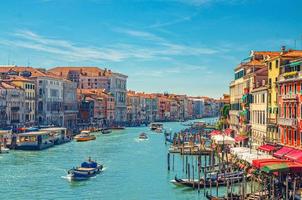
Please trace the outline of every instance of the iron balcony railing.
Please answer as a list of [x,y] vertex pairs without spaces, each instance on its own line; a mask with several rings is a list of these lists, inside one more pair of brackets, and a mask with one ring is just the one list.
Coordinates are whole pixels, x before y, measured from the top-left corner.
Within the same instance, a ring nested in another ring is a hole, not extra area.
[[282,97],[283,100],[293,100],[297,101],[298,99],[298,95],[293,93],[289,93],[287,94],[283,94]]
[[280,118],[282,117],[278,118],[278,123],[279,125],[288,126],[296,127],[297,125],[297,119],[295,118]]

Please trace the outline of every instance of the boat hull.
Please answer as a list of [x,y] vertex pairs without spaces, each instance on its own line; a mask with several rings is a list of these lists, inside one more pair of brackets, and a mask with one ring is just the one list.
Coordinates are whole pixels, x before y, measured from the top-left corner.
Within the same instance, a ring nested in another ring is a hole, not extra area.
[[[175,179],[170,182],[174,184],[175,185],[180,186],[184,186],[194,188],[194,189],[198,188],[198,184],[201,188],[207,187],[205,188],[211,187],[215,187],[216,185],[221,186],[227,186],[228,182],[227,180],[209,181],[204,181],[202,178],[200,181],[196,180],[192,181],[191,179],[190,181],[185,179],[178,179],[176,176]],[[235,179],[237,183],[237,181],[242,181],[243,177],[239,177]]]
[[82,137],[76,138],[74,139],[78,142],[85,142],[93,140],[97,139],[96,138],[95,136],[91,136],[87,137]]
[[54,143],[45,143],[47,144],[43,143],[45,144],[35,145],[17,145],[16,148],[18,150],[43,150],[54,146]]
[[102,172],[103,168],[103,166],[101,165],[99,165],[95,168],[83,168],[77,167],[79,168],[72,169],[68,171],[68,177],[72,180],[78,181],[85,180],[89,179],[89,178],[93,177]]

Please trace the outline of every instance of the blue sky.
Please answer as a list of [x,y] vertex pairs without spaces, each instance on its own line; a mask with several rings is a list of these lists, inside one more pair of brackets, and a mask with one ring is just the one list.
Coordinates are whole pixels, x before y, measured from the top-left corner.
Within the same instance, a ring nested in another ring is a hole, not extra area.
[[279,0],[249,0],[116,0],[9,0],[1,2],[0,10],[0,64],[28,65],[47,68],[54,66],[94,66],[105,67],[128,75],[128,89],[150,92],[170,92],[193,95],[206,95],[214,97],[218,97],[227,92],[229,83],[233,78],[233,69],[242,59],[246,58],[251,50],[279,50],[282,44],[290,48],[301,48],[302,39],[302,1],[298,0],[285,1]]

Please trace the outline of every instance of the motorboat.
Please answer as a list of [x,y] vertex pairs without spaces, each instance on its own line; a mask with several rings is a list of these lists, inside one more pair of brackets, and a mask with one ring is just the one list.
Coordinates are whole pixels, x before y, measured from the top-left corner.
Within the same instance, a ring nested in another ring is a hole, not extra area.
[[125,128],[126,127],[118,126],[114,126],[109,129],[114,130],[124,130]]
[[92,140],[95,140],[96,138],[95,136],[90,134],[90,131],[86,130],[82,130],[80,134],[74,137],[74,139],[78,142],[84,142]]
[[160,130],[162,131],[163,127],[163,123],[151,123],[150,125],[150,129],[153,131]]
[[102,134],[108,134],[112,132],[110,129],[103,129],[101,130]]
[[155,132],[158,133],[162,133],[163,132],[162,128],[159,127],[155,129]]
[[95,176],[100,173],[103,169],[103,165],[99,164],[95,161],[92,161],[89,157],[89,160],[82,163],[80,167],[77,167],[69,170],[68,173],[68,177],[72,180],[80,181],[81,180],[86,180],[90,178],[91,177]]
[[9,149],[3,146],[0,146],[0,154],[7,153],[9,153]]
[[141,140],[145,140],[149,138],[148,137],[146,133],[141,133],[139,136],[140,141]]

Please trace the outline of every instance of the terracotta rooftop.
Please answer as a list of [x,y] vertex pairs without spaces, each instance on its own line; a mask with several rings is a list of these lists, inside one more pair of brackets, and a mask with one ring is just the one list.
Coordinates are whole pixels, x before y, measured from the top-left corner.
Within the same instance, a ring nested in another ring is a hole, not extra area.
[[50,72],[44,71],[42,70],[44,69],[37,69],[32,67],[16,66],[0,66],[0,73],[6,73],[12,71],[18,72],[22,72],[26,71],[31,72],[31,77],[49,77],[57,79],[62,79],[62,77],[58,76],[57,75]]
[[0,88],[7,89],[22,89],[18,87],[11,83],[7,82],[5,82],[1,81],[0,84]]
[[87,66],[77,67],[72,66],[62,67],[59,66],[48,70],[48,71],[53,73],[59,76],[61,76],[67,78],[69,72],[72,71],[78,71],[81,75],[86,76],[102,76],[100,75],[106,76],[111,74],[111,70],[104,70],[97,67],[91,67]]
[[255,55],[259,55],[273,57],[280,55],[280,51],[252,51],[252,53],[250,54]]

